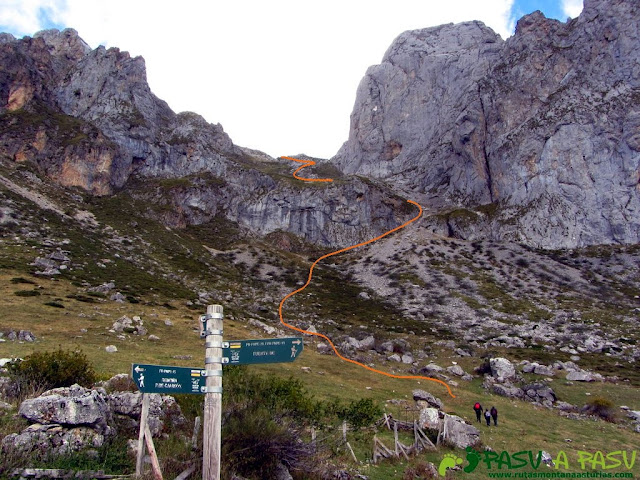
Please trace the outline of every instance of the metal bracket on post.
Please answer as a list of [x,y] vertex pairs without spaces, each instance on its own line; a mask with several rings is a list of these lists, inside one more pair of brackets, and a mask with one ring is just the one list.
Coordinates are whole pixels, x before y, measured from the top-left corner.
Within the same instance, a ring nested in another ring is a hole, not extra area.
[[227,357],[206,357],[205,360],[205,364],[209,365],[212,364],[228,364],[229,362],[229,358]]
[[205,328],[206,329],[201,330],[200,337],[201,338],[205,338],[209,335],[223,335],[223,330],[221,329],[213,329],[209,330]]
[[205,386],[206,387],[201,387],[201,391],[204,393],[215,393],[222,394],[223,392],[223,387],[219,387],[213,386],[209,387]]
[[205,377],[214,376],[222,376],[222,369],[219,369],[215,370],[202,370],[201,372],[201,376]]

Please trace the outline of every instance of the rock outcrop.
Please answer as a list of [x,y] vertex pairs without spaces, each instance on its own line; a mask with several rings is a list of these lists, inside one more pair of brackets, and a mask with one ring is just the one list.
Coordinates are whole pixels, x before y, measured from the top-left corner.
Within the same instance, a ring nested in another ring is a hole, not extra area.
[[[21,432],[6,435],[0,444],[2,452],[18,451],[23,455],[29,453],[46,456],[66,454],[82,450],[97,448],[103,445],[106,440],[114,435],[137,436],[142,402],[142,394],[138,392],[115,392],[108,394],[103,388],[87,389],[78,385],[50,390],[35,398],[25,400],[19,407],[19,414],[31,424]],[[186,422],[177,403],[173,397],[151,393],[148,422],[151,433],[156,437],[167,431],[182,425]]]
[[504,41],[479,21],[406,32],[399,36],[387,51],[381,64],[369,68],[358,89],[349,138],[332,161],[348,173],[377,177],[422,194],[424,204],[442,212],[431,219],[436,231],[468,239],[485,237],[516,241],[539,247],[560,248],[605,243],[635,243],[640,241],[640,32],[640,5],[622,0],[585,0],[581,17],[562,23],[545,17],[538,11],[519,20],[514,36]]

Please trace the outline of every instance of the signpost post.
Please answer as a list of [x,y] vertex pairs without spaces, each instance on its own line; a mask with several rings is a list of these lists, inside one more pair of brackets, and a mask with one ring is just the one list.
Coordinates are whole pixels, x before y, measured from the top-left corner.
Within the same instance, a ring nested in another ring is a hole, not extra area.
[[207,340],[205,344],[206,350],[205,356],[206,376],[204,415],[203,448],[203,480],[220,480],[221,425],[222,407],[222,362],[223,307],[219,305],[208,305],[207,313],[203,322],[203,334]]
[[[237,365],[294,362],[304,348],[303,339],[299,337],[241,340],[223,342],[223,307],[219,305],[208,305],[206,315],[201,316],[201,337],[205,339],[205,369],[200,368],[142,364],[132,364],[132,377],[141,392],[148,408],[148,393],[179,394],[204,394],[203,471],[203,480],[220,480],[221,423],[222,409],[222,364]],[[144,433],[146,420],[146,415],[144,423],[141,417],[140,446],[146,434],[148,443],[153,447],[150,434]],[[143,448],[139,447],[136,475],[140,476],[142,472],[142,458]],[[159,467],[153,472],[160,478]]]

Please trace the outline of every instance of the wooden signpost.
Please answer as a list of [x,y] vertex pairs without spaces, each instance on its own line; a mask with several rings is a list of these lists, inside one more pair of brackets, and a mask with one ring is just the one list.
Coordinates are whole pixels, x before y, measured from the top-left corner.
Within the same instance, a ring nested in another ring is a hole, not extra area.
[[133,364],[131,374],[138,388],[143,394],[143,398],[136,469],[136,476],[141,477],[145,445],[149,451],[152,461],[152,468],[156,480],[163,480],[147,421],[150,393],[171,394],[204,394],[203,469],[203,480],[220,480],[220,468],[222,399],[222,365],[237,365],[292,362],[300,355],[304,347],[302,337],[223,341],[223,307],[219,305],[208,305],[207,314],[200,317],[201,327],[201,338],[205,338],[205,368],[139,364]]

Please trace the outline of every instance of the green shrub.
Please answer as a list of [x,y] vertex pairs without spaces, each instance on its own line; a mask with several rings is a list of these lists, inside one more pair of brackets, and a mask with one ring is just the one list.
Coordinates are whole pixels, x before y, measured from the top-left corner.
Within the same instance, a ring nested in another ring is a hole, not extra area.
[[54,301],[48,301],[50,302],[46,302],[44,305],[53,307],[58,308],[64,308],[66,307],[62,304],[58,302]]
[[359,428],[369,426],[382,417],[383,412],[380,406],[374,403],[372,399],[358,399],[351,402],[339,412],[339,416],[342,420],[346,420],[353,428]]
[[14,361],[8,365],[8,372],[11,382],[9,390],[10,395],[19,398],[24,398],[27,394],[39,390],[70,386],[77,383],[83,386],[91,386],[96,380],[96,375],[93,367],[82,351],[65,351],[59,349],[52,352],[36,352],[26,357],[21,361]]
[[13,284],[30,284],[34,285],[37,283],[31,280],[21,277],[15,277],[10,280],[10,282]]
[[597,416],[609,422],[616,423],[617,419],[617,411],[614,404],[611,400],[601,397],[595,397],[586,404],[582,409],[583,413]]
[[40,296],[41,295],[39,291],[35,290],[22,290],[14,292],[14,295],[24,297],[36,296]]
[[69,470],[98,470],[102,471],[106,474],[117,475],[125,475],[133,473],[133,464],[128,451],[126,438],[122,437],[114,437],[97,449],[88,449],[85,451],[76,452],[60,455],[46,455],[42,457],[35,456],[31,462],[35,468],[39,468]]
[[291,466],[299,464],[306,458],[310,458],[311,448],[306,444],[299,442],[299,433],[290,422],[277,422],[272,419],[273,413],[263,408],[254,410],[249,408],[240,414],[232,415],[224,424],[222,434],[222,456],[225,460],[225,468],[234,473],[250,479],[275,478],[277,465],[282,462]]

